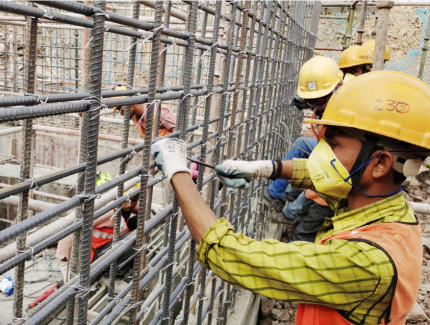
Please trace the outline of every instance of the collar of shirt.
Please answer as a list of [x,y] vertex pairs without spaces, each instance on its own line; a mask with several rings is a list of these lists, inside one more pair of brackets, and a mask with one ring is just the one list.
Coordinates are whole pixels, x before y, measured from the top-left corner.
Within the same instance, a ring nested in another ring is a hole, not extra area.
[[394,222],[415,223],[417,222],[412,209],[406,201],[402,192],[401,192],[377,202],[368,205],[361,208],[350,211],[346,209],[338,210],[333,218],[326,220],[317,237],[317,241],[328,236],[355,229],[368,224],[383,222]]

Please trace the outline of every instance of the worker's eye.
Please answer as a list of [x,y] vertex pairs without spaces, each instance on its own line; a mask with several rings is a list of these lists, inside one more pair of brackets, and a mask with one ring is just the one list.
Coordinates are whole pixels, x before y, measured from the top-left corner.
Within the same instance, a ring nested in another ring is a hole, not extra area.
[[332,138],[326,138],[326,141],[327,143],[332,149],[338,146],[338,143]]

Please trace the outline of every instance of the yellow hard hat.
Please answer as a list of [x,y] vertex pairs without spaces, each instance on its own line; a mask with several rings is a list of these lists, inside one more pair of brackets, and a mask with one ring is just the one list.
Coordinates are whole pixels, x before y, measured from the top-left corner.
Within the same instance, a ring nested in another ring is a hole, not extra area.
[[[374,56],[375,46],[375,39],[373,39],[363,44],[362,46],[365,47],[371,52],[372,56]],[[390,59],[390,50],[388,44],[386,44],[385,51],[384,60],[389,61]]]
[[373,64],[373,56],[371,52],[367,48],[362,46],[355,45],[350,47],[343,51],[340,57],[338,65],[341,69],[355,66],[360,65],[369,64]]
[[[114,90],[118,91],[121,90],[125,90],[128,88],[125,86],[119,86],[114,89]],[[117,110],[121,108],[121,106],[117,106],[119,107],[115,107],[113,113],[116,113]],[[127,96],[118,96],[116,97],[111,97],[114,98],[122,98]]]
[[430,143],[430,87],[422,81],[405,73],[390,71],[378,71],[364,74],[352,79],[333,94],[326,108],[321,120],[304,120],[305,124],[319,124],[339,127],[346,132],[358,138],[363,139],[363,135],[368,133],[372,135],[381,136],[378,144],[382,145],[385,150],[392,150],[393,156],[403,158],[402,160],[396,159],[392,167],[407,176],[417,173],[424,156],[430,155]]
[[127,191],[124,192],[124,196],[125,195],[129,194],[130,191],[140,188],[140,183],[135,185]]
[[300,70],[297,93],[301,98],[308,99],[313,99],[323,97],[331,93],[338,84],[343,79],[343,72],[340,70],[335,61],[330,58],[322,56],[317,56],[304,63]]

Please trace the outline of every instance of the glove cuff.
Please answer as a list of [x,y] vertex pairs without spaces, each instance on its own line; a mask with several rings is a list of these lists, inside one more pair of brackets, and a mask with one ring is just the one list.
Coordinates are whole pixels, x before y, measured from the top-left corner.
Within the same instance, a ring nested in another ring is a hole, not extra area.
[[190,169],[186,168],[178,168],[180,169],[176,169],[170,174],[166,175],[168,182],[169,185],[171,189],[173,189],[172,185],[171,180],[174,174],[175,174],[179,172],[183,172],[188,173],[192,178],[192,173]]
[[254,177],[267,178],[268,178],[273,174],[274,168],[271,160],[267,160],[263,161],[259,161],[251,162],[251,164],[255,164],[255,172]]

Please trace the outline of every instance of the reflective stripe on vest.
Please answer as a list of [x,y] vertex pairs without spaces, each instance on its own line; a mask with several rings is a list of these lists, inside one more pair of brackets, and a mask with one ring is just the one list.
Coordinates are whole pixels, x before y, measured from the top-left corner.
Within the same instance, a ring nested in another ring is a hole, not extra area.
[[[423,248],[422,249],[421,228],[418,223],[414,224],[395,223],[383,223],[373,224],[325,238],[320,242],[321,245],[328,240],[335,239],[366,242],[377,247],[385,252],[393,264],[395,275],[393,283],[395,285],[395,289],[390,308],[387,308],[385,317],[388,321],[383,320],[381,324],[400,325],[404,325],[409,312],[412,308],[417,297],[420,284]],[[295,325],[325,325],[334,324],[338,325],[355,324],[345,319],[337,310],[319,305],[305,304],[299,304]]]
[[[91,258],[91,262],[93,261],[94,255],[94,251],[99,248],[105,245],[111,241],[113,240],[114,229],[113,227],[111,228],[93,228],[92,231],[92,243]],[[121,217],[120,230],[120,236],[128,232],[128,228],[123,217]]]

